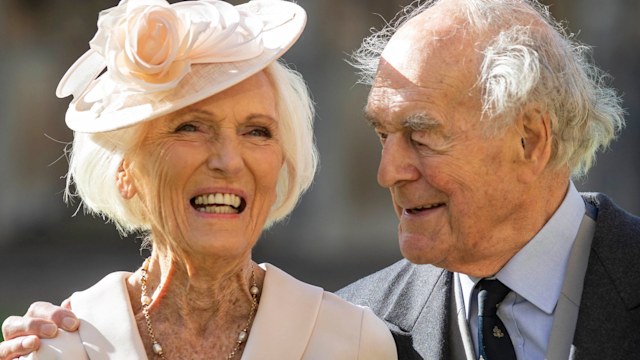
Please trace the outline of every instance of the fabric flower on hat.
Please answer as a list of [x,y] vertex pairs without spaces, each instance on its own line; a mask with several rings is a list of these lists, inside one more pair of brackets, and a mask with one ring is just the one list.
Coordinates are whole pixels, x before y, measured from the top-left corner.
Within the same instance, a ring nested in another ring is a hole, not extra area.
[[185,1],[171,5],[163,0],[123,0],[115,7],[101,12],[98,21],[98,31],[90,43],[90,47],[105,59],[108,77],[124,91],[151,93],[173,89],[190,70],[192,64],[203,63],[240,61],[258,56],[263,50],[260,35],[263,25],[261,21],[239,12],[235,7],[225,2],[213,0]]
[[240,82],[274,62],[295,43],[304,28],[306,21],[306,12],[293,2],[282,0],[252,0],[236,6],[217,0],[189,0],[170,4],[165,0],[121,0],[117,6],[101,12],[98,19],[98,30],[90,43],[90,48],[71,65],[56,87],[56,95],[61,98],[73,96],[64,119],[71,130],[83,133],[107,132],[123,128],[167,114],[213,95]]

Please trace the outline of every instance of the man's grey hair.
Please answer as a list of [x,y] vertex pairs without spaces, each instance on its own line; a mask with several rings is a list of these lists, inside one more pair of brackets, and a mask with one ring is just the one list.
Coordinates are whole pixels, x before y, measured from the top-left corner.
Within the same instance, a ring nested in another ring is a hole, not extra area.
[[[565,28],[550,15],[548,8],[535,1],[519,0],[468,0],[459,2],[458,14],[450,14],[464,19],[466,32],[480,37],[476,49],[483,54],[483,60],[478,71],[477,83],[482,95],[483,119],[491,120],[486,125],[487,134],[494,134],[509,126],[524,106],[533,103],[541,104],[550,114],[552,123],[553,149],[551,163],[553,167],[568,166],[574,177],[584,176],[594,163],[596,153],[607,146],[624,125],[624,111],[621,106],[621,99],[615,90],[608,86],[609,77],[592,63],[590,47],[576,41],[573,34],[568,33]],[[354,52],[351,63],[355,66],[360,76],[359,82],[368,85],[373,84],[381,54],[389,40],[406,22],[443,0],[419,0],[402,9],[382,30],[374,30],[371,35],[364,39],[360,48]],[[545,26],[532,26],[534,21]]]

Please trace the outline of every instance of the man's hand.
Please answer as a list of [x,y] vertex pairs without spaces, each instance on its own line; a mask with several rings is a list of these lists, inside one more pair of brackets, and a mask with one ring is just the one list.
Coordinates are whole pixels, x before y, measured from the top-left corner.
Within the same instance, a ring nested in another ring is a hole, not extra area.
[[69,301],[65,300],[61,307],[45,302],[39,302],[33,303],[23,317],[15,316],[8,317],[2,324],[2,331],[5,341],[0,343],[0,360],[10,360],[30,353],[38,349],[40,345],[40,338],[53,338],[57,334],[58,328],[68,331],[76,331],[79,325],[79,321],[71,311]]

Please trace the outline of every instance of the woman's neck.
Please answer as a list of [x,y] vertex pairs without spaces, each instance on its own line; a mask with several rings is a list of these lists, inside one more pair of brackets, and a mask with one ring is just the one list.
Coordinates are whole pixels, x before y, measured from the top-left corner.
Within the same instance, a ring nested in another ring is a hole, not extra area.
[[[199,349],[204,353],[226,356],[234,348],[239,332],[249,324],[256,313],[252,313],[252,296],[250,289],[254,282],[261,290],[265,272],[254,263],[249,256],[235,262],[198,258],[190,258],[186,260],[177,260],[176,256],[166,255],[154,251],[150,258],[147,272],[146,293],[152,300],[148,308],[154,332],[165,353],[173,355],[166,358],[178,358],[192,350]],[[129,277],[128,284],[130,299],[147,352],[151,347],[151,342],[146,329],[141,302],[141,270]]]
[[[224,261],[203,257],[199,257],[179,260],[174,256],[161,254],[155,250],[151,256],[148,268],[147,294],[152,300],[149,309],[151,313],[158,312],[180,315],[182,320],[193,325],[200,324],[197,328],[203,328],[210,319],[234,317],[233,314],[247,314],[251,304],[251,296],[250,289],[254,281],[260,289],[264,272],[252,262],[249,256],[235,261]],[[130,285],[137,289],[136,294],[140,294],[140,276],[136,274],[130,278]],[[139,297],[131,302],[135,309],[140,308]],[[138,307],[134,304],[137,299]]]

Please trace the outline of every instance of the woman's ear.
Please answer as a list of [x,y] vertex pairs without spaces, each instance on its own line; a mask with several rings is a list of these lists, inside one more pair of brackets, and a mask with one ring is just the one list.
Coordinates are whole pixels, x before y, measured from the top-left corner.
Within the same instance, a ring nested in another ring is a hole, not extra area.
[[122,197],[127,200],[131,199],[136,195],[137,191],[132,180],[130,171],[129,164],[126,160],[123,160],[118,169],[116,176],[116,184]]
[[529,181],[533,180],[543,172],[551,160],[552,144],[551,116],[549,112],[542,110],[533,104],[524,108],[520,114],[518,124],[521,134],[520,142],[521,148],[521,156],[525,163],[522,175]]

